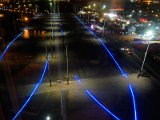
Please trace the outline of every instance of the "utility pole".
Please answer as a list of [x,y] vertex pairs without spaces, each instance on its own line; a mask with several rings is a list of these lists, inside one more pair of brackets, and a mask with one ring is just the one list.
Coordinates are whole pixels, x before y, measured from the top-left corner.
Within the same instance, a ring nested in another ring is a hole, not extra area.
[[95,25],[96,19],[95,21],[96,17],[96,14],[94,12],[94,27]]
[[90,14],[88,12],[88,26],[90,23]]
[[49,65],[50,67],[48,56],[48,51],[46,46],[46,58],[48,62],[48,68],[49,78],[50,88],[52,86],[51,81],[51,76],[50,69]]
[[105,26],[105,21],[104,19],[103,29],[102,38],[104,36]]
[[67,68],[66,72],[67,72],[66,76],[67,84],[69,84],[69,75],[68,62],[69,62],[68,57],[68,45],[66,45],[66,61],[67,65],[66,68]]
[[138,77],[138,79],[141,74],[143,70],[146,59],[148,52],[150,44],[149,40],[148,43],[145,53],[143,61],[141,67],[140,72],[137,77]]

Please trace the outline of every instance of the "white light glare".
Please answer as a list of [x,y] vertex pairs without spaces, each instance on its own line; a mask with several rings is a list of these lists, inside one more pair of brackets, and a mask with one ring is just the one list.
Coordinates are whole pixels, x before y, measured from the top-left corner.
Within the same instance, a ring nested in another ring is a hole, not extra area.
[[113,13],[104,13],[104,16],[109,16],[110,18],[117,17],[117,15]]
[[153,31],[150,30],[146,32],[146,36],[152,36],[153,35]]
[[107,8],[106,7],[106,5],[103,5],[103,9]]
[[46,120],[51,120],[51,118],[52,117],[48,116],[47,115]]

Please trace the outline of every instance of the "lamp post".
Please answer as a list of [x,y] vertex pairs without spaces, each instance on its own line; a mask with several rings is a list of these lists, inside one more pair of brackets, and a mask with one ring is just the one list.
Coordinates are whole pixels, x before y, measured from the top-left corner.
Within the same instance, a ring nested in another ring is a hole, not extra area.
[[88,11],[88,26],[90,22],[90,15]]
[[138,77],[138,79],[141,74],[143,70],[146,59],[150,45],[150,42],[149,41],[152,39],[153,35],[153,31],[149,31],[146,33],[146,37],[150,38],[148,40],[148,44],[146,49],[144,57],[140,70],[140,72],[137,77]]
[[88,5],[88,8],[91,9],[91,5]]
[[[96,19],[95,21],[96,16],[96,13],[94,13],[94,25],[95,27],[95,23]],[[94,2],[93,6],[95,10],[96,8],[96,4]]]
[[67,64],[66,69],[67,67],[66,73],[67,71],[66,76],[67,84],[69,84],[69,75],[68,62],[69,64],[68,55],[68,45],[66,45],[66,62]]
[[48,68],[49,78],[50,88],[52,86],[51,81],[51,77],[50,68],[49,59],[47,46],[46,48],[45,46],[46,50],[46,59],[48,62]]
[[95,25],[96,19],[95,21],[96,17],[96,14],[94,12],[94,27]]
[[107,8],[106,7],[106,5],[103,5],[103,9]]
[[103,29],[102,38],[104,36],[105,26],[105,21],[104,19]]

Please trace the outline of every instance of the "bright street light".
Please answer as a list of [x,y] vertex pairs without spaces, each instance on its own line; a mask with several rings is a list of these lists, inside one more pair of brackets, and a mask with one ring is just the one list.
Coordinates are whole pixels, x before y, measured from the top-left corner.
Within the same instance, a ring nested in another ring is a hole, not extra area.
[[52,117],[48,116],[47,115],[46,120],[51,120],[51,118]]
[[146,32],[145,36],[148,37],[148,43],[145,53],[144,57],[140,71],[140,72],[137,77],[139,78],[139,77],[143,71],[144,66],[148,52],[150,45],[150,40],[152,39],[153,35],[153,31],[150,30]]
[[24,17],[24,21],[27,22],[29,21],[29,18],[28,17]]
[[0,2],[0,6],[3,6],[2,2],[1,4]]
[[150,30],[146,32],[146,36],[152,36],[153,35],[153,31]]
[[106,7],[106,5],[103,5],[103,9],[107,8]]
[[154,34],[152,30],[148,30],[144,35],[144,37],[148,38],[148,40],[151,40],[152,39]]
[[96,4],[94,2],[93,6],[96,7]]

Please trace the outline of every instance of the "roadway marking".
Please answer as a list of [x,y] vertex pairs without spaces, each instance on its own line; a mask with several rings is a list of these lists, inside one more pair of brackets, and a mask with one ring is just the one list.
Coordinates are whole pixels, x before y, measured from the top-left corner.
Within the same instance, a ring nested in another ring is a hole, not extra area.
[[36,85],[28,98],[19,110],[12,119],[12,120],[16,120],[19,115],[20,115],[23,110],[27,105],[37,90],[43,81],[44,77],[45,74],[48,66],[48,61],[46,61],[44,68],[44,69],[40,78],[37,84]]
[[3,52],[0,56],[0,60],[1,62],[5,54],[11,46],[23,33],[22,31],[21,33],[16,36],[7,46]]
[[[96,103],[108,113],[117,120],[121,120],[115,115],[101,103],[91,92],[90,90],[86,89],[85,90],[85,91]],[[78,80],[78,83],[82,83],[82,81],[79,77],[75,75],[74,78],[77,82]]]
[[[88,31],[89,32],[96,38],[97,38],[97,39],[101,44],[105,50],[107,54],[108,53],[109,54],[113,61],[114,61],[116,65],[123,77],[127,79],[128,81],[127,77],[128,79],[128,76],[121,67],[120,65],[112,54],[111,52],[107,47],[100,37],[99,37],[85,25],[82,21],[83,20],[81,20],[76,16],[74,17],[80,22],[82,26],[86,28]],[[129,89],[132,97],[132,101],[134,110],[134,120],[137,120],[137,113],[136,106],[135,97],[132,86],[129,82]]]

